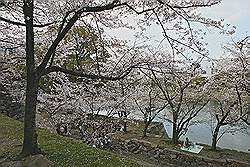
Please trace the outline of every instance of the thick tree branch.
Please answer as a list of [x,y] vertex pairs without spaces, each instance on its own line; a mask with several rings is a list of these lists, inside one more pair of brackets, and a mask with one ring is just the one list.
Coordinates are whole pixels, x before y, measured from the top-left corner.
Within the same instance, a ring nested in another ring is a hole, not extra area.
[[[3,21],[7,23],[19,26],[26,26],[26,24],[24,23],[19,22],[10,20],[2,17],[0,15],[0,21]],[[56,22],[50,22],[52,23],[40,24],[34,24],[34,27],[36,27],[40,28],[48,26],[53,24]]]
[[41,75],[45,75],[50,73],[53,72],[60,72],[71,75],[81,77],[93,79],[101,79],[113,81],[120,80],[124,78],[132,71],[133,67],[131,67],[125,70],[121,75],[114,77],[104,76],[100,75],[88,74],[78,71],[74,71],[63,68],[56,66],[51,66],[47,68],[46,68]]

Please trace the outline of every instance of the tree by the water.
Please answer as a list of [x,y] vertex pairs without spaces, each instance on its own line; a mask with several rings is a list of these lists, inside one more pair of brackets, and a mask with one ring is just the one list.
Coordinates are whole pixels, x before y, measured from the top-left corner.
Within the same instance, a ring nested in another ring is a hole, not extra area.
[[[101,54],[105,54],[105,48],[108,44],[103,43],[92,49],[96,51],[88,55],[90,58],[95,56],[95,63],[97,67],[95,71],[86,71],[83,69],[74,69],[68,68],[59,60],[64,60],[71,48],[64,47],[63,40],[67,39],[70,32],[76,25],[90,26],[100,33],[106,29],[100,27],[108,27],[112,29],[123,27],[131,28],[131,26],[124,22],[126,16],[142,16],[138,23],[140,28],[143,30],[152,23],[156,23],[162,28],[164,40],[168,41],[173,54],[182,53],[182,48],[188,48],[193,52],[203,56],[207,53],[202,43],[198,41],[198,34],[195,33],[190,22],[196,23],[200,23],[217,27],[222,27],[220,21],[216,22],[210,19],[203,18],[193,12],[195,9],[219,4],[220,0],[198,1],[165,1],[161,0],[151,1],[108,1],[94,0],[96,1],[82,0],[73,1],[65,0],[55,1],[25,0],[21,1],[9,0],[5,0],[0,2],[0,11],[1,35],[1,45],[11,48],[25,48],[25,51],[21,49],[20,55],[25,52],[26,86],[26,91],[24,125],[24,137],[22,153],[25,156],[39,153],[39,147],[37,142],[36,121],[37,100],[41,78],[51,73],[58,72],[64,73],[68,75],[86,78],[93,80],[97,79],[114,81],[122,79],[130,73],[137,65],[132,63],[122,66],[122,70],[118,70],[119,58],[110,71],[101,71],[102,64],[97,53],[101,47]],[[55,28],[56,32],[50,38],[46,38],[44,31],[47,27]],[[46,43],[39,55],[36,51],[36,46]],[[171,31],[177,32],[177,36],[170,36]],[[96,37],[103,41],[104,37],[100,35]],[[119,40],[117,43],[112,45],[113,47],[119,44]],[[106,50],[111,54],[111,49]],[[115,58],[122,55],[114,55]],[[84,51],[90,52],[88,49]]]

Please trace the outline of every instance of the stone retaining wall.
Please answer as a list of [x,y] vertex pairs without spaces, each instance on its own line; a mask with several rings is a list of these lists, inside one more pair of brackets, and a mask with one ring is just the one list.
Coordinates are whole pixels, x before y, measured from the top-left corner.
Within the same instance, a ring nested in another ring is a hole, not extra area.
[[24,112],[22,110],[22,104],[19,102],[15,101],[9,92],[4,86],[4,85],[0,83],[0,113],[2,113],[8,116],[9,117],[16,119],[22,119],[24,115]]
[[131,139],[132,140],[118,141],[114,142],[113,145],[114,149],[128,152],[135,154],[140,154],[157,160],[163,164],[166,163],[174,164],[178,166],[199,167],[217,167],[221,166],[230,167],[250,167],[249,163],[242,162],[234,160],[222,160],[206,158],[196,155],[189,154],[183,152],[160,147],[149,142],[143,140]]

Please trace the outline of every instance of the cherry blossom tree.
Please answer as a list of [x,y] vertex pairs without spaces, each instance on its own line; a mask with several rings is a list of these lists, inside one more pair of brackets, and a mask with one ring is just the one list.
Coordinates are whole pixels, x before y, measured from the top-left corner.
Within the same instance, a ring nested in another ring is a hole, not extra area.
[[[200,17],[194,10],[199,7],[205,7],[214,5],[220,2],[220,0],[199,1],[164,1],[160,0],[152,1],[107,1],[97,0],[93,1],[85,0],[70,1],[66,0],[57,1],[25,0],[21,1],[7,0],[1,2],[0,8],[1,38],[1,44],[9,44],[11,47],[25,43],[25,57],[26,63],[25,67],[26,71],[26,91],[25,107],[24,130],[24,139],[22,153],[24,155],[37,154],[39,150],[37,142],[36,123],[35,124],[37,100],[39,89],[39,83],[42,77],[54,72],[59,72],[80,77],[92,79],[112,80],[113,81],[121,79],[128,75],[134,66],[132,64],[121,70],[116,70],[117,66],[107,71],[102,72],[98,70],[94,71],[74,70],[63,67],[59,60],[67,54],[61,54],[70,52],[69,48],[63,46],[63,41],[76,25],[82,25],[94,27],[97,31],[101,31],[100,25],[112,28],[129,27],[121,18],[131,15],[141,15],[142,19],[140,20],[139,25],[142,29],[146,26],[153,22],[159,24],[162,29],[164,38],[170,45],[173,52],[179,52],[184,47],[188,47],[194,52],[203,54],[205,51],[194,32],[190,22],[197,23],[202,23],[219,27],[221,26],[220,22],[214,22],[213,20]],[[44,39],[44,33],[43,32],[46,26],[56,25],[57,32],[50,38]],[[42,49],[43,52],[40,57],[36,52],[36,46],[48,41],[46,47]],[[172,37],[167,32],[176,31],[180,35]],[[108,47],[107,45],[98,46],[98,48]],[[100,39],[104,38],[99,36]],[[98,65],[98,61],[95,63]]]
[[25,85],[25,80],[22,79],[23,75],[23,73],[18,72],[23,70],[22,69],[22,68],[25,62],[24,61],[24,57],[20,56],[19,54],[19,50],[18,46],[17,48],[7,47],[9,48],[0,48],[0,76],[1,98],[1,112],[6,114],[11,117],[17,118],[18,119],[22,119],[24,113],[23,108],[24,104],[23,104],[25,97],[25,93],[24,89]]
[[135,103],[139,110],[143,115],[144,130],[143,131],[143,137],[145,137],[147,136],[147,132],[149,127],[154,120],[159,114],[161,112],[165,109],[168,104],[165,104],[161,98],[160,97],[160,92],[159,88],[155,84],[150,78],[144,77],[143,81],[141,82],[139,86],[137,86],[137,93],[135,97],[134,98]]
[[250,37],[248,36],[243,39],[237,42],[233,42],[233,44],[228,44],[230,45],[225,46],[225,50],[230,53],[230,56],[234,56],[231,59],[231,63],[228,65],[226,70],[228,70],[232,73],[235,78],[235,88],[237,95],[238,101],[241,107],[240,108],[241,119],[248,125],[249,125],[249,117],[250,113],[249,112],[249,107],[248,109],[248,113],[246,113],[243,109],[244,101],[242,101],[244,96],[248,95],[249,98],[250,96],[249,86],[250,84],[249,80],[250,74],[249,72],[250,66],[249,67],[250,61]]
[[[213,82],[212,83],[212,87],[209,88],[212,93],[210,108],[210,113],[212,116],[211,122],[212,138],[212,149],[215,150],[218,142],[222,137],[226,133],[236,131],[240,128],[237,129],[240,125],[242,118],[245,118],[248,109],[247,94],[240,90],[239,90],[236,79],[232,77],[232,72],[223,72],[212,77]],[[223,126],[225,129],[221,130]]]
[[[193,120],[198,114],[206,106],[209,101],[209,91],[207,88],[207,78],[201,76],[199,69],[200,68],[199,64],[189,64],[185,62],[181,61],[175,61],[169,60],[170,57],[162,55],[164,56],[159,60],[157,64],[152,64],[148,66],[147,70],[151,71],[151,75],[152,76],[148,75],[160,91],[161,96],[159,99],[163,100],[166,106],[166,111],[167,115],[170,115],[166,118],[172,125],[172,140],[174,144],[178,143],[180,137],[186,133]],[[145,76],[147,74],[144,72]]]
[[[249,126],[249,87],[249,37],[247,37],[242,40],[238,42],[234,42],[225,46],[227,53],[229,53],[229,57],[223,59],[218,62],[217,67],[217,71],[212,75],[210,89],[213,93],[212,100],[214,103],[211,107],[212,110],[211,113],[213,120],[217,120],[212,124],[212,149],[216,150],[217,143],[224,134],[228,132],[235,131],[234,129],[238,130],[237,127],[241,126],[242,122],[246,124],[242,126]],[[222,127],[227,127],[225,131],[221,130]],[[223,63],[223,67],[219,65]]]

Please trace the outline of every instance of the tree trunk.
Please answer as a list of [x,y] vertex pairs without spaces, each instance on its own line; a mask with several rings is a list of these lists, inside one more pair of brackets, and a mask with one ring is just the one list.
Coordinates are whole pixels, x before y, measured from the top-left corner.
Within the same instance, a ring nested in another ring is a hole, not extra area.
[[176,123],[173,123],[172,136],[172,140],[173,144],[178,144],[178,132],[177,128]]
[[123,127],[124,127],[123,131],[126,132],[127,132],[127,112],[126,111],[122,111],[124,112],[123,115],[124,116],[123,121]]
[[178,136],[177,121],[177,116],[174,112],[173,114],[173,120],[172,135],[172,140],[173,144],[178,144]]
[[[216,113],[217,124],[213,133],[212,142],[212,150],[216,150],[216,146],[217,144],[219,131],[221,127],[228,124],[229,123],[226,123],[224,122],[228,116],[230,112],[230,110],[224,115],[223,116],[221,120],[219,120],[219,117]],[[221,104],[221,109],[223,113],[223,111],[222,106]]]
[[36,126],[36,112],[37,96],[38,92],[39,76],[35,69],[34,47],[34,38],[33,17],[33,10],[34,8],[33,3],[35,3],[31,0],[27,0],[22,2],[24,3],[23,7],[24,16],[26,27],[26,44],[25,42],[26,48],[26,69],[27,77],[26,92],[25,107],[24,128],[24,135],[23,146],[21,154],[24,156],[32,155],[33,154],[37,154],[39,150],[38,147],[37,141]]
[[29,74],[27,78],[26,94],[25,107],[24,127],[24,136],[22,152],[21,154],[24,156],[32,155],[35,154],[39,153],[38,145],[37,142],[36,123],[36,106],[37,102],[38,86],[38,80],[34,75],[30,74]]
[[143,137],[147,137],[147,132],[150,122],[144,122],[144,128],[143,133]]
[[[247,117],[247,121],[244,121],[248,124],[250,124],[250,105],[248,105],[248,110]],[[250,100],[250,96],[248,96],[248,103]]]
[[218,134],[221,126],[218,124],[215,129],[213,134],[212,141],[212,150],[216,150],[217,142]]
[[124,126],[123,131],[123,132],[127,132],[127,121],[123,121],[123,128]]

